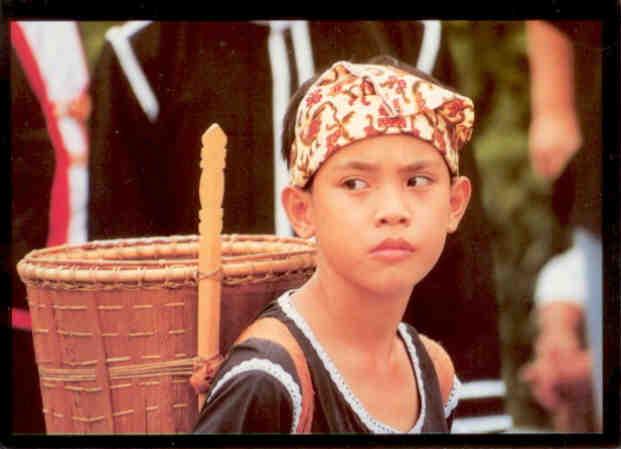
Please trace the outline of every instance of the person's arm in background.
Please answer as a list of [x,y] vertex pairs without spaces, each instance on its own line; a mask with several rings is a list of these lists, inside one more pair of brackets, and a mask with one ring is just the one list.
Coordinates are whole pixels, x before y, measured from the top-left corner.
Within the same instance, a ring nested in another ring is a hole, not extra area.
[[575,105],[573,44],[561,31],[545,21],[528,21],[526,25],[527,51],[530,70],[531,102],[531,119],[529,133],[529,148],[532,167],[536,174],[552,180],[558,177],[571,158],[578,150],[582,144],[582,135]]
[[582,305],[570,300],[565,301],[561,299],[547,301],[543,304],[537,306],[537,326],[540,331],[539,334],[536,349],[538,353],[548,353],[555,356],[561,355],[567,351],[574,351],[580,349],[583,345],[580,337],[583,318],[583,309]]
[[522,380],[529,383],[534,397],[552,416],[554,430],[577,432],[590,430],[586,428],[576,428],[585,424],[579,418],[583,415],[588,415],[590,396],[591,355],[582,343],[581,332],[583,316],[582,308],[575,303],[558,300],[537,307],[537,321],[539,332],[534,347],[535,353],[534,360],[525,366],[521,373]]
[[534,298],[536,307],[534,311],[537,329],[533,358],[521,371],[521,379],[529,384],[533,397],[551,414],[555,431],[589,431],[584,426],[586,422],[583,418],[589,415],[591,357],[583,339],[584,313],[584,300],[586,293],[586,282],[584,270],[584,257],[575,246],[567,251],[551,259],[540,272],[536,284]]

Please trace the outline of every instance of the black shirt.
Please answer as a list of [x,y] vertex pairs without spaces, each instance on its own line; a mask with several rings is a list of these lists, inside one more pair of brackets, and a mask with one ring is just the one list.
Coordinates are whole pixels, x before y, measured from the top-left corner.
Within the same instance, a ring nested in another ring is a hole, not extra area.
[[[294,363],[285,349],[275,342],[262,339],[252,338],[233,348],[215,377],[207,394],[207,399],[194,430],[195,433],[250,433],[254,432],[291,433],[296,428],[301,411],[301,389]],[[287,292],[266,307],[260,316],[276,318],[285,324],[304,352],[311,376],[315,393],[311,433],[401,433],[395,429],[379,421],[369,414],[351,390],[305,320],[295,309]],[[447,432],[457,400],[458,380],[454,379],[452,392],[447,404],[442,403],[441,393],[433,364],[415,329],[404,323],[400,323],[398,333],[405,344],[412,364],[420,399],[420,411],[416,422],[409,433],[433,432]]]

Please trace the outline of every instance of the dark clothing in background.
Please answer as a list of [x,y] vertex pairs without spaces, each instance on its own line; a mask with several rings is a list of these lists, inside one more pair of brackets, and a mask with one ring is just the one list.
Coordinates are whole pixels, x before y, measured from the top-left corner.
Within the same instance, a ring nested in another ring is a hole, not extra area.
[[131,44],[159,103],[160,112],[152,124],[137,102],[110,44],[106,44],[93,76],[93,113],[91,121],[91,138],[89,224],[89,239],[197,233],[199,204],[198,189],[201,136],[210,124],[217,122],[228,136],[224,204],[224,233],[270,233],[272,228],[272,172],[271,78],[269,61],[266,57],[269,27],[244,23],[209,22],[175,23],[152,23],[132,37]]
[[553,209],[562,226],[581,227],[601,238],[602,216],[602,154],[603,150],[602,135],[602,56],[603,56],[601,23],[597,21],[561,21],[548,21],[563,32],[572,41],[574,52],[574,72],[576,89],[575,93],[576,107],[583,136],[583,144],[554,185],[553,190]]

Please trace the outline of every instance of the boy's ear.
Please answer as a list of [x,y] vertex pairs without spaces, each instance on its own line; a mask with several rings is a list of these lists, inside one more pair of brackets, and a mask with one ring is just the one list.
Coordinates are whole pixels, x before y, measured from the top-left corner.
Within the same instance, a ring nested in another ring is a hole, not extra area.
[[450,213],[448,225],[448,232],[452,233],[456,231],[468,205],[471,195],[472,187],[469,178],[464,176],[456,177],[451,184],[450,201]]
[[288,216],[289,220],[297,235],[303,238],[308,238],[313,236],[315,231],[314,224],[312,218],[312,210],[311,193],[296,187],[288,186],[283,189],[281,196],[281,200],[284,208]]

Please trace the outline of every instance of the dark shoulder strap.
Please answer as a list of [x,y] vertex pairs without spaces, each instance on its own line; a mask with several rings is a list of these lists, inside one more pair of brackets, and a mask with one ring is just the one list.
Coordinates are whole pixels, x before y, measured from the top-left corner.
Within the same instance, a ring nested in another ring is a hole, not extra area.
[[422,334],[419,334],[420,339],[428,354],[433,363],[434,368],[437,376],[442,398],[442,403],[446,404],[449,399],[450,393],[452,389],[455,376],[455,369],[450,357],[440,344]]
[[415,349],[415,355],[418,359],[418,368],[423,381],[424,388],[420,394],[424,396],[427,405],[425,419],[421,431],[424,432],[449,432],[449,423],[445,417],[446,393],[447,379],[451,379],[451,371],[446,364],[447,360],[437,356],[440,354],[435,345],[429,343],[432,341],[416,331],[414,327],[407,325],[405,330],[410,336]]
[[297,374],[301,384],[302,392],[302,410],[299,423],[296,429],[296,433],[310,433],[311,429],[314,406],[314,392],[310,373],[305,356],[297,341],[290,332],[286,325],[276,318],[266,317],[256,321],[243,331],[234,344],[238,344],[251,338],[259,338],[273,341],[281,345],[288,352],[294,363]]

